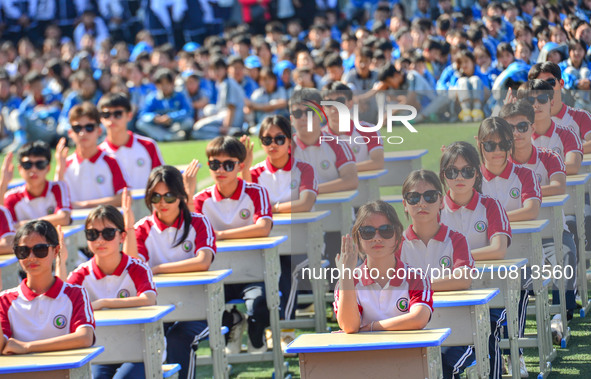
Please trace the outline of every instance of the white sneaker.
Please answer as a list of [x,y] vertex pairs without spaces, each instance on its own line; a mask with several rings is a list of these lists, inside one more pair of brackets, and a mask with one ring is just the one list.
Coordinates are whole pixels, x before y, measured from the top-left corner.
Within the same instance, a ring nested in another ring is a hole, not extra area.
[[560,314],[557,314],[552,318],[551,323],[551,328],[553,344],[561,346],[561,341],[563,337],[563,327],[562,323],[561,316]]
[[528,378],[529,376],[524,359],[524,358],[521,354],[520,356],[520,374],[521,378]]
[[245,315],[239,312],[235,312],[241,316],[241,318],[238,322],[233,325],[229,332],[229,338],[225,348],[225,352],[227,355],[234,354],[238,354],[241,352],[242,342],[242,337],[244,330],[246,326],[246,319]]

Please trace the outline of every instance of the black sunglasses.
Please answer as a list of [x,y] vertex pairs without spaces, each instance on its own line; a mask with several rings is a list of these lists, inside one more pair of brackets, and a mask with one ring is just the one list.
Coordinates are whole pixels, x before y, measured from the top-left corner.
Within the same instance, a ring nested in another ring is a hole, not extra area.
[[516,130],[520,133],[524,133],[528,131],[529,127],[532,124],[527,121],[523,121],[516,124],[508,124],[512,126],[513,130]]
[[449,167],[445,169],[444,173],[446,178],[452,180],[456,179],[460,173],[464,179],[472,179],[475,175],[476,170],[474,167],[470,166],[466,166],[461,169],[459,169],[455,167]]
[[94,123],[87,123],[89,124],[81,125],[72,125],[72,130],[77,134],[79,134],[82,130],[83,129],[88,133],[93,132],[96,127],[96,124]]
[[47,257],[50,247],[55,247],[55,245],[45,244],[38,244],[32,247],[24,246],[17,246],[14,248],[14,252],[17,259],[22,260],[28,258],[31,252],[38,258],[43,258]]
[[512,144],[510,141],[504,141],[497,143],[498,142],[489,141],[485,141],[487,142],[482,142],[482,145],[485,151],[489,153],[496,151],[497,147],[498,146],[501,151],[503,151],[507,152],[507,151],[511,150]]
[[49,165],[49,161],[47,160],[41,160],[37,161],[21,161],[20,164],[23,169],[28,170],[29,170],[34,166],[39,170],[43,170]]
[[124,113],[124,111],[120,110],[116,110],[112,112],[106,111],[104,111],[100,113],[100,117],[106,119],[110,118],[112,116],[116,119],[120,119],[123,117]]
[[391,239],[394,235],[394,227],[388,224],[384,224],[376,228],[372,226],[361,226],[359,229],[359,233],[360,237],[364,240],[369,240],[373,239],[377,232],[384,239]]
[[291,111],[291,115],[296,119],[300,119],[307,111],[299,109],[298,109]]
[[404,198],[409,205],[417,205],[420,201],[422,196],[426,202],[431,204],[436,202],[440,196],[440,192],[436,190],[428,190],[423,193],[415,192],[409,192],[404,195]]
[[158,204],[163,197],[165,202],[166,203],[170,204],[175,202],[176,201],[178,197],[172,193],[170,192],[165,193],[167,194],[153,193],[151,196],[150,200],[152,204]]
[[87,240],[92,242],[97,240],[101,234],[105,241],[111,241],[115,238],[116,234],[119,229],[113,228],[106,228],[101,231],[100,231],[96,229],[85,229],[85,235]]
[[550,79],[546,79],[545,82],[549,84],[553,87],[556,85],[557,81],[557,79],[553,78],[548,78]]
[[540,94],[536,96],[530,96],[526,97],[526,101],[532,105],[534,105],[536,100],[537,100],[538,103],[542,104],[546,104],[549,100],[550,99],[550,95],[548,94]]
[[269,146],[274,142],[279,146],[281,146],[285,144],[287,136],[283,135],[278,135],[274,137],[269,136],[265,136],[261,137],[261,143],[265,146]]
[[222,162],[216,159],[217,160],[209,160],[208,163],[209,168],[213,171],[217,171],[219,168],[223,166],[224,170],[227,172],[232,172],[235,168],[236,164],[240,162],[232,160],[227,160]]

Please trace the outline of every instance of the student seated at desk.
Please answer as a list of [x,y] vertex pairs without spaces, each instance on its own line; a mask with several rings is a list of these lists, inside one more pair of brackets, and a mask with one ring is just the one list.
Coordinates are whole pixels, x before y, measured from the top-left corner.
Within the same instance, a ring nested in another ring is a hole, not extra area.
[[152,169],[163,164],[164,162],[157,144],[153,139],[133,133],[127,129],[128,122],[133,118],[133,114],[130,101],[124,93],[108,93],[99,100],[98,106],[101,123],[105,126],[107,134],[105,141],[98,145],[100,149],[115,156],[128,177],[130,187],[134,189],[145,189],[147,179]]
[[93,343],[95,323],[92,308],[86,290],[81,287],[65,283],[58,277],[53,276],[52,270],[54,261],[60,252],[60,238],[54,226],[46,220],[29,221],[18,230],[14,238],[14,252],[27,276],[19,286],[0,293],[0,323],[3,335],[0,339],[0,348],[3,355],[65,350],[90,347]]
[[55,176],[56,180],[65,180],[69,188],[73,208],[93,208],[99,205],[108,205],[121,206],[121,192],[128,186],[126,177],[115,157],[109,155],[98,148],[97,141],[102,132],[99,113],[96,107],[89,102],[74,106],[70,111],[69,116],[71,127],[67,135],[76,143],[75,153],[67,157],[68,151],[65,138],[61,139],[56,148],[56,169]]
[[[326,134],[335,138],[341,144],[346,144],[350,147],[354,154],[358,171],[366,171],[384,169],[384,150],[380,133],[376,131],[374,132],[361,131],[356,128],[352,120],[346,119],[346,125],[351,128],[349,132],[340,130],[340,124],[339,111],[336,106],[324,106],[325,111],[328,119],[327,124],[323,129]],[[337,81],[329,83],[324,87],[323,100],[328,101],[332,101],[340,103],[351,112],[353,108],[353,91],[345,84]],[[376,127],[361,120],[360,123],[363,127]]]
[[[506,212],[497,200],[481,194],[482,176],[479,170],[480,162],[478,153],[474,146],[466,142],[453,142],[445,148],[440,163],[440,180],[449,189],[443,201],[444,206],[441,212],[441,223],[461,233],[466,237],[474,260],[497,260],[504,259],[511,237],[511,229]],[[499,346],[502,326],[506,316],[506,309],[490,309],[491,333],[489,339],[490,371],[490,378],[500,378],[502,374],[502,357]]]
[[[148,179],[145,202],[152,215],[143,218],[135,224],[135,237],[126,241],[126,253],[148,263],[154,274],[184,272],[208,271],[216,251],[216,238],[212,225],[204,214],[191,213],[187,204],[188,196],[183,183],[183,176],[177,168],[165,165],[154,168]],[[194,378],[195,351],[200,340],[208,336],[206,320],[169,323],[164,324],[165,335],[167,340],[167,361],[181,365],[179,378]],[[127,220],[126,227],[132,224],[133,213],[130,208],[130,200],[126,199]]]
[[[195,212],[205,214],[212,222],[216,238],[224,239],[268,237],[272,226],[272,211],[267,190],[258,184],[245,182],[237,176],[244,168],[244,161],[246,157],[246,147],[235,137],[217,137],[208,143],[206,150],[210,172],[215,184],[194,196]],[[244,299],[248,317],[248,352],[259,352],[266,351],[267,347],[263,336],[265,328],[270,325],[269,315],[264,290],[264,282],[256,283],[233,284],[224,286],[226,302],[235,299]],[[230,314],[231,318],[229,338],[226,348],[227,354],[240,354],[242,333],[245,325],[245,317],[234,307]]]
[[[64,182],[53,182],[46,179],[50,169],[51,153],[50,148],[45,142],[37,141],[22,146],[17,152],[18,170],[21,177],[25,180],[25,184],[9,190],[4,196],[4,204],[11,214],[17,228],[30,220],[37,219],[43,219],[51,222],[54,226],[61,225],[68,225],[70,221],[70,215],[71,209],[68,189]],[[1,187],[4,190],[12,179],[13,173],[12,152],[6,156],[2,171]]]
[[[531,138],[533,131],[532,125],[535,115],[534,108],[527,102],[522,100],[504,105],[501,110],[499,116],[504,118],[513,128],[515,143],[515,150],[508,160],[529,168],[535,173],[541,187],[542,196],[562,195],[566,193],[566,167],[560,155],[549,149],[533,146]],[[564,222],[562,238],[564,257],[564,262],[560,262],[560,266],[571,266],[574,274],[571,278],[566,280],[566,297],[567,317],[570,321],[576,307],[574,290],[576,285],[576,247],[574,237]],[[553,267],[557,265],[555,253],[555,246],[552,238],[542,240],[546,263]],[[559,295],[558,288],[554,282],[552,300],[554,304],[559,304]],[[558,331],[553,324],[553,334],[562,334]],[[555,315],[553,319],[559,319],[561,315]],[[562,212],[564,221],[564,212]]]
[[[357,167],[355,163],[355,157],[350,147],[345,144],[340,144],[331,138],[322,138],[328,135],[321,131],[320,120],[306,105],[313,103],[319,104],[322,100],[318,90],[306,88],[294,92],[290,100],[291,121],[296,133],[293,139],[295,143],[292,152],[295,157],[308,163],[315,168],[319,184],[318,193],[327,193],[351,190],[357,189],[358,185]],[[308,131],[308,117],[312,117],[311,124],[313,129]]]
[[[350,235],[343,236],[341,252],[337,257],[337,267],[341,269],[341,277],[334,291],[335,300],[333,305],[339,326],[345,333],[354,333],[363,331],[402,330],[424,329],[430,319],[433,309],[433,293],[427,273],[412,269],[397,257],[396,252],[401,248],[403,228],[393,207],[385,202],[379,200],[364,205],[359,209],[356,221]],[[366,258],[363,264],[357,268],[359,255]],[[352,272],[360,269],[360,278],[356,279]],[[376,275],[368,275],[376,270],[380,273]]]
[[[412,223],[404,233],[402,245],[397,257],[412,267],[419,268],[424,271],[431,277],[429,270],[439,270],[437,279],[432,279],[431,284],[433,291],[446,291],[465,290],[470,288],[471,280],[466,270],[474,267],[474,262],[466,238],[460,233],[439,222],[440,212],[443,208],[442,187],[438,177],[434,172],[422,169],[411,172],[404,182],[402,188],[404,209],[406,214],[410,216]],[[442,362],[444,378],[451,378],[462,373],[475,359],[475,354],[472,346],[462,346],[458,347],[446,347],[442,349]],[[455,271],[465,271],[459,275]]]
[[[121,252],[120,247],[126,237],[127,233],[122,215],[115,207],[108,205],[98,207],[91,211],[85,222],[85,235],[88,242],[88,248],[94,255],[92,259],[82,264],[69,274],[67,278],[67,283],[81,286],[87,290],[93,309],[98,310],[105,308],[123,308],[156,305],[156,287],[152,280],[152,274],[148,266],[142,262]],[[93,379],[128,378],[144,378],[144,363],[125,363],[108,365],[92,365]],[[68,252],[62,249],[60,276],[64,279],[66,273],[65,260]]]
[[[514,137],[512,127],[502,117],[491,117],[484,120],[481,124],[478,131],[477,144],[483,164],[480,169],[483,177],[482,188],[482,193],[498,200],[505,210],[510,221],[524,221],[537,219],[541,206],[541,192],[538,180],[534,172],[529,168],[514,164],[508,159],[514,150]],[[526,290],[531,282],[531,278],[525,278],[521,293],[519,309],[519,336],[523,338],[528,300]],[[527,372],[522,354],[520,360],[521,372],[524,376]]]

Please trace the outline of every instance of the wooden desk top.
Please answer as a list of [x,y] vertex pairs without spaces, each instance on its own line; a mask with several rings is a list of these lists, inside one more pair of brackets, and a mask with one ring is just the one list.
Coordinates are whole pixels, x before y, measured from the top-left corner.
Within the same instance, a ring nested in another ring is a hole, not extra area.
[[369,350],[383,350],[438,346],[450,335],[452,329],[446,328],[440,329],[433,329],[402,331],[391,331],[367,332],[351,334],[347,334],[343,332],[332,333],[306,334],[301,335],[288,345],[285,353],[309,353],[332,352],[354,351]]
[[273,248],[279,245],[287,240],[289,238],[286,236],[277,236],[273,237],[251,238],[240,239],[236,239],[220,240],[216,242],[217,246],[217,252],[238,251]]
[[338,203],[349,202],[358,195],[358,190],[353,190],[351,191],[345,191],[329,193],[321,194],[318,195],[316,201],[317,204],[323,204]]
[[433,296],[433,307],[436,308],[452,307],[467,306],[485,304],[491,301],[494,297],[500,293],[499,289],[493,288],[495,289],[482,289],[455,291],[435,292]]
[[522,234],[540,232],[547,226],[549,225],[549,220],[529,220],[531,221],[526,221],[510,222],[512,234]]
[[307,223],[314,222],[318,221],[330,215],[330,210],[324,211],[305,212],[293,213],[277,213],[273,214],[273,221],[274,225],[291,225]]
[[[86,220],[89,214],[94,208],[85,208],[83,209],[76,209],[72,210],[71,215],[72,220],[77,220],[75,221],[82,220]],[[122,213],[123,213],[123,209],[120,207],[116,208]]]
[[386,202],[389,203],[402,203],[403,199],[403,197],[400,193],[400,195],[393,195],[381,196],[381,200]]
[[111,309],[106,309],[94,311],[96,326],[109,326],[135,324],[143,324],[155,322],[161,319],[175,309],[175,305],[158,305],[154,306],[148,306],[127,308]]
[[11,253],[7,254],[4,254],[0,255],[0,268],[8,266],[14,263],[18,262],[18,260],[14,254],[15,253]]
[[0,356],[0,374],[20,373],[24,372],[43,371],[72,369],[82,367],[105,350],[103,346],[91,347],[91,348],[28,354],[20,355]]
[[132,189],[130,192],[131,197],[133,200],[144,199],[145,197],[145,189]]
[[588,153],[583,155],[582,165],[585,166],[591,165],[591,153]]
[[526,265],[529,259],[525,258],[520,258],[518,259],[497,260],[475,261],[475,267],[478,271],[487,272],[497,272],[502,268],[506,268],[514,266],[517,267],[521,267]]
[[585,184],[591,177],[591,174],[587,173],[582,173],[584,174],[571,175],[567,175],[566,180],[567,187],[568,186]]
[[12,189],[22,185],[25,184],[25,181],[21,178],[17,179],[14,179],[10,181],[7,187],[7,189]]
[[542,197],[542,201],[541,206],[542,208],[560,206],[564,206],[570,197],[568,194],[561,194],[563,195],[558,195],[548,196]]
[[358,179],[361,180],[365,180],[376,179],[386,174],[387,174],[388,170],[386,169],[377,169],[379,170],[359,171],[358,174]]
[[153,276],[153,279],[157,287],[157,288],[202,285],[216,283],[222,280],[232,274],[232,269],[223,269],[225,270],[220,270],[196,272],[174,273],[158,274]]
[[386,162],[406,160],[415,159],[422,157],[428,153],[428,149],[420,149],[416,150],[396,151],[384,152],[384,159]]

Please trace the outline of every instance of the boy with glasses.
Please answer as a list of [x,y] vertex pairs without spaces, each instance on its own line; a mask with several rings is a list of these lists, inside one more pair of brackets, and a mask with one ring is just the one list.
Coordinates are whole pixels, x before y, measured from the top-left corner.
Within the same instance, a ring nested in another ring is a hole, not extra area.
[[68,119],[71,127],[67,135],[73,140],[76,146],[74,154],[67,156],[68,152],[65,138],[61,139],[56,149],[56,157],[57,163],[55,175],[56,180],[65,180],[69,187],[73,208],[93,208],[99,205],[108,205],[121,206],[121,195],[124,188],[128,187],[127,180],[116,158],[99,149],[97,142],[102,132],[100,125],[100,117],[97,108],[90,103],[86,102],[71,108]]
[[[23,145],[18,151],[17,156],[19,175],[25,180],[25,184],[12,189],[4,195],[4,205],[10,212],[17,228],[23,225],[30,220],[41,219],[51,222],[54,226],[61,225],[69,225],[71,208],[68,189],[65,183],[60,181],[48,181],[46,177],[50,170],[51,152],[49,146],[41,140]],[[2,168],[2,182],[0,186],[5,190],[13,176],[12,153],[8,153]]]
[[105,141],[99,145],[99,149],[115,156],[128,176],[130,187],[134,189],[145,189],[147,180],[152,169],[164,163],[158,146],[153,139],[137,135],[127,129],[128,122],[133,118],[133,114],[130,101],[123,93],[110,93],[103,96],[99,101],[98,105],[101,123],[105,126],[107,134]]
[[[195,195],[193,199],[196,212],[204,214],[211,222],[218,240],[225,239],[264,237],[268,236],[272,227],[272,213],[270,200],[266,189],[258,184],[245,182],[237,176],[243,170],[247,152],[245,147],[236,137],[220,136],[209,142],[206,148],[209,169],[215,184]],[[270,323],[264,292],[264,283],[239,284],[225,285],[226,302],[233,299],[241,298],[246,301],[248,320],[248,352],[263,352],[267,350],[264,338],[264,330]],[[231,313],[233,320],[229,325],[231,329],[226,349],[227,354],[240,354],[242,333],[245,325],[245,317],[234,309]]]

